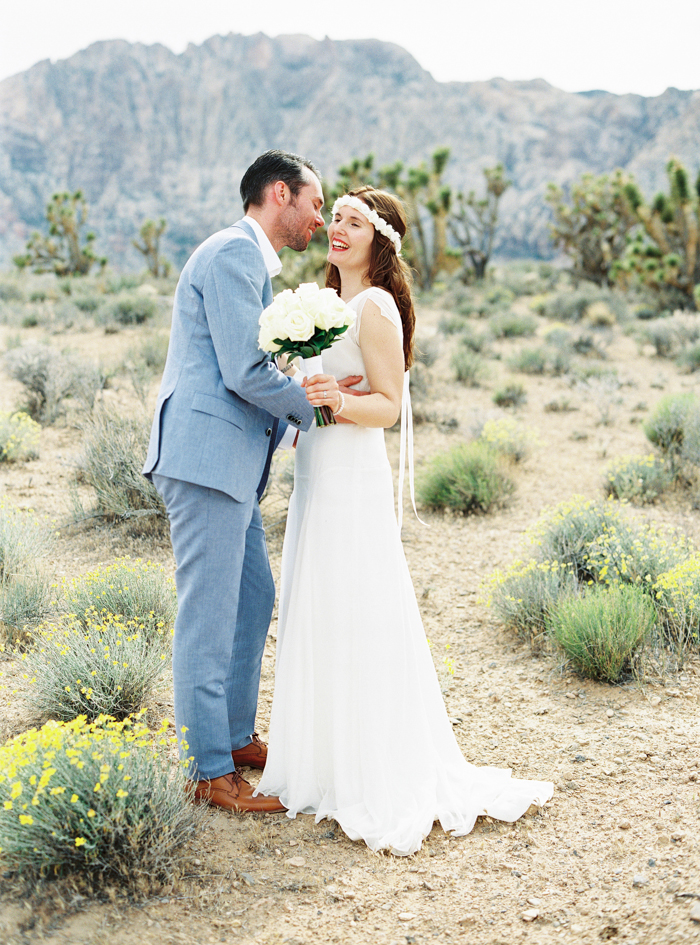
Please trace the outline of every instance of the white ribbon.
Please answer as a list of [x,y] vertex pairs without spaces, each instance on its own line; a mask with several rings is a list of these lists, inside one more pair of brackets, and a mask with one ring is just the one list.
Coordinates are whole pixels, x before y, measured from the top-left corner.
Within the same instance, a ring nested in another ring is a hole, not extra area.
[[403,517],[403,486],[405,471],[406,452],[408,454],[409,480],[409,487],[413,510],[419,522],[429,527],[428,523],[423,522],[418,515],[415,500],[414,472],[413,433],[413,424],[409,385],[409,372],[405,371],[404,380],[401,411],[399,475],[398,482],[398,523],[399,533],[401,533]]

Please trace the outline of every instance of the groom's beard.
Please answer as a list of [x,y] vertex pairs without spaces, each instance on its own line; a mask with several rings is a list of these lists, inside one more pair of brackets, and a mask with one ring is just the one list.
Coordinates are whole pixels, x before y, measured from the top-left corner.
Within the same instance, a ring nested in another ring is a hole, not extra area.
[[302,252],[306,250],[313,234],[314,227],[312,222],[305,223],[300,217],[302,212],[296,204],[292,204],[289,208],[285,217],[280,223],[279,232],[285,246],[289,247],[292,251]]

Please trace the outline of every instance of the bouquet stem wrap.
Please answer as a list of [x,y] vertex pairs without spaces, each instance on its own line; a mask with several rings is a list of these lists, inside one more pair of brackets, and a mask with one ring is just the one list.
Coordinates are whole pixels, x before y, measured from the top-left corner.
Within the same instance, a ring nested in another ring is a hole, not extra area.
[[[324,373],[321,354],[311,357],[306,357],[301,360],[303,372],[307,378],[315,375]],[[322,427],[332,425],[337,423],[334,414],[329,406],[324,405],[320,407],[314,407],[316,423],[317,427]]]

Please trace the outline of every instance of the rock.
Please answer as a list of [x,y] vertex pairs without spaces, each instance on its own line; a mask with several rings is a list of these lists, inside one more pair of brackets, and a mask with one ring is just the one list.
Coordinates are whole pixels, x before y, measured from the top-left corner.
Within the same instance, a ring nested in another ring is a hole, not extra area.
[[398,919],[403,922],[409,922],[413,920],[417,917],[415,913],[407,912],[403,912],[398,914]]
[[289,858],[285,861],[287,865],[297,868],[304,866],[306,862],[305,858],[301,856],[297,856]]
[[611,719],[614,715],[614,711],[612,709],[608,709],[606,712],[606,716]]
[[476,916],[473,914],[465,914],[462,918],[458,920],[458,925],[464,927],[472,925],[476,922]]
[[626,820],[623,820],[618,822],[618,828],[622,830],[628,830],[632,827],[630,821]]
[[570,927],[570,931],[574,934],[579,934],[583,932],[583,928],[581,925],[577,924],[572,924]]
[[695,903],[692,907],[690,911],[689,916],[690,920],[695,922],[700,923],[700,903]]
[[674,880],[669,883],[665,891],[669,894],[674,894],[678,892],[681,888],[681,884],[679,880]]
[[532,922],[538,918],[539,914],[538,910],[533,908],[525,911],[522,915],[523,921],[528,922]]
[[291,846],[293,847],[298,845],[298,841],[291,839],[289,841],[289,846]]
[[537,906],[541,905],[541,899],[540,899],[536,897],[531,897],[527,900],[528,904],[529,904],[533,906]]
[[633,887],[643,887],[649,885],[649,879],[643,874],[635,874],[633,877],[633,881],[632,883]]
[[657,707],[659,706],[661,702],[661,698],[658,696],[652,696],[649,700],[649,704],[653,707]]

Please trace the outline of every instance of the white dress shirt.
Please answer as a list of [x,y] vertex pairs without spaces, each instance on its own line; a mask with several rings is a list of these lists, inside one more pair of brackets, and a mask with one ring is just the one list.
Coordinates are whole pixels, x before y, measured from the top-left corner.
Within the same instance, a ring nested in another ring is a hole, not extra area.
[[[258,221],[247,215],[243,218],[253,229],[258,241],[266,267],[271,279],[282,271],[282,264],[268,237]],[[287,427],[276,449],[291,449],[294,445],[298,431],[291,426]]]

